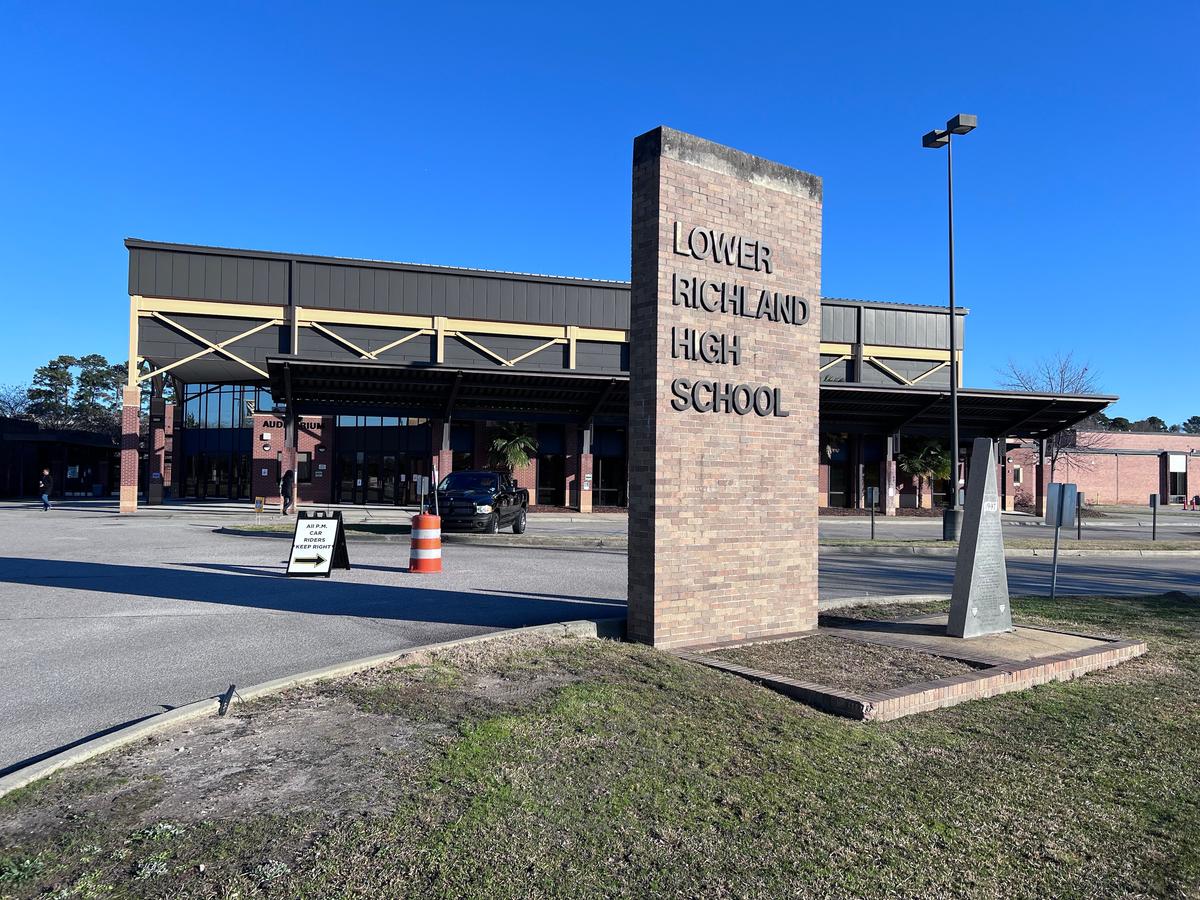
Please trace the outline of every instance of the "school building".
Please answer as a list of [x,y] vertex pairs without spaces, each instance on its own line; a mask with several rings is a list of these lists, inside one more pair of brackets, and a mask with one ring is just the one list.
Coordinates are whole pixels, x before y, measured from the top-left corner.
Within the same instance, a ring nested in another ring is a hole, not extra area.
[[[536,506],[592,511],[626,506],[630,287],[624,282],[129,240],[129,384],[125,393],[121,455],[121,508],[136,509],[139,488],[158,483],[174,498],[276,499],[279,472],[295,468],[301,504],[413,504],[415,476],[488,466],[491,436],[510,423],[523,423],[536,439],[537,453],[516,478]],[[947,483],[918,486],[895,465],[904,441],[949,432],[950,315],[944,307],[823,297],[820,304],[820,497],[824,507],[863,508],[869,487],[880,488],[883,512],[944,502]],[[1013,392],[961,387],[959,394],[962,457],[976,435],[1000,439],[1021,451],[1101,410],[1116,398]],[[1044,493],[1044,465],[1024,460],[1002,464],[1006,505],[1015,506],[1018,489]],[[139,421],[138,393],[146,380],[153,388],[150,421]],[[959,309],[956,324],[962,378],[967,310]],[[775,460],[762,477],[785,477],[786,461]],[[169,382],[177,402],[161,401]]]

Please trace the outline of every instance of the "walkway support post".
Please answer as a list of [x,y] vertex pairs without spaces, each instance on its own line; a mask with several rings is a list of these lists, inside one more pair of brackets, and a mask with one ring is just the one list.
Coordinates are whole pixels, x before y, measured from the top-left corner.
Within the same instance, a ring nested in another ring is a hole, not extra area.
[[127,382],[122,391],[120,458],[119,513],[125,514],[137,512],[139,477],[139,459],[141,391],[138,385],[138,348],[140,297],[134,294],[130,299],[129,328],[127,370]]

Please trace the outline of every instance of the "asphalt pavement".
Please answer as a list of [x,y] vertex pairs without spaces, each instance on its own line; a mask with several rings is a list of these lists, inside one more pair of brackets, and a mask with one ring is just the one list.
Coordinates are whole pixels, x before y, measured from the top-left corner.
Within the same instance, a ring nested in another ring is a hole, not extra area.
[[[622,551],[512,548],[502,546],[448,545],[443,575],[408,575],[406,543],[350,542],[352,570],[324,579],[283,578],[287,539],[221,535],[214,528],[247,518],[245,507],[225,512],[204,507],[158,509],[123,518],[108,504],[66,504],[48,513],[21,503],[0,507],[6,538],[0,569],[0,770],[128,722],[223,691],[230,684],[248,685],[353,658],[515,626],[624,613],[626,558]],[[947,557],[875,557],[827,550],[820,557],[821,598],[950,591],[954,559]],[[1062,593],[1200,592],[1200,558],[1066,558],[1060,567]],[[1047,559],[1008,559],[1013,593],[1045,593],[1048,583]],[[559,519],[531,517],[530,528],[563,531],[576,528],[625,529],[620,516],[587,523],[566,514]]]

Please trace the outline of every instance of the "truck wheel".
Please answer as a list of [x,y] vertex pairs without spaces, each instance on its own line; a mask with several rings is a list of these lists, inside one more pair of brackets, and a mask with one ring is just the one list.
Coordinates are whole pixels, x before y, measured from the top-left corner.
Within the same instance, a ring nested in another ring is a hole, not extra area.
[[488,520],[484,530],[488,534],[497,534],[499,530],[499,517],[497,513],[493,513]]
[[513,524],[513,534],[522,534],[526,531],[527,519],[526,511],[522,508],[518,512]]

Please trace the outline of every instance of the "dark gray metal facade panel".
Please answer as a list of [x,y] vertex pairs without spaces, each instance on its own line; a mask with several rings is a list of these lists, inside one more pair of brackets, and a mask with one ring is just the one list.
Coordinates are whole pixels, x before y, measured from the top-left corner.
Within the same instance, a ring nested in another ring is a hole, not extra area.
[[848,343],[854,343],[858,341],[858,328],[857,319],[859,310],[855,307],[827,304],[822,304],[821,327],[821,340],[829,342]]
[[627,374],[629,370],[629,351],[628,344],[621,344],[580,340],[576,342],[576,367],[578,371],[621,373]]
[[[893,359],[881,359],[882,363],[910,382],[930,371],[936,364],[929,361]],[[868,360],[864,365],[862,382],[866,384],[896,386],[902,384]],[[944,367],[920,380],[919,386],[923,388],[948,387],[950,383],[948,367]]]
[[[844,383],[853,381],[854,364],[853,360],[847,359],[836,363],[820,373],[820,381],[829,382]],[[821,356],[821,365],[823,366],[838,358],[834,356]]]
[[280,260],[258,259],[184,251],[135,248],[130,248],[129,294],[157,298],[203,300],[279,305],[286,305],[288,301],[287,262]]
[[[564,344],[556,344],[545,348],[510,367],[500,363],[492,356],[457,338],[447,337],[444,346],[444,365],[450,367],[458,366],[479,367],[502,367],[508,369],[565,372],[568,364],[567,353],[569,348]],[[510,360],[536,349],[546,343],[545,339],[500,335],[470,335],[471,340],[487,348],[506,360]]]
[[[937,310],[923,311],[886,309],[875,307],[863,307],[863,342],[867,344],[928,349],[949,349],[948,312]],[[958,315],[959,348],[962,349],[963,315]]]
[[[157,367],[166,365],[205,349],[204,345],[197,342],[161,321],[146,317],[139,319],[139,353]],[[173,369],[172,374],[191,382],[216,380],[253,381],[259,378],[252,371],[216,351],[212,351],[198,359]],[[228,351],[264,370],[266,358],[287,352],[288,333],[285,326],[275,326],[246,337],[229,346]],[[172,315],[171,319],[216,344],[247,330],[246,320],[180,315]],[[217,377],[216,372],[226,373]]]
[[[302,356],[333,361],[351,361],[363,359],[359,354],[334,338],[313,329],[303,329],[300,335],[300,352]],[[379,360],[392,363],[415,363],[432,364],[434,360],[434,339],[432,335],[423,335],[412,339],[381,354]],[[403,336],[405,332],[394,330],[373,329],[338,325],[333,329],[339,335],[371,353]]]
[[[297,301],[300,307],[428,316],[440,315],[481,320],[625,329],[629,327],[629,289],[619,286],[590,286],[435,272],[412,272],[356,265],[301,261],[297,265]],[[248,266],[232,265],[220,257],[218,269],[206,279],[196,279],[186,292],[158,293],[146,287],[144,254],[161,252],[133,249],[131,253],[131,291],[148,295],[253,302],[287,302],[259,299],[258,288],[275,273],[253,269],[276,264],[265,260],[245,260]]]

